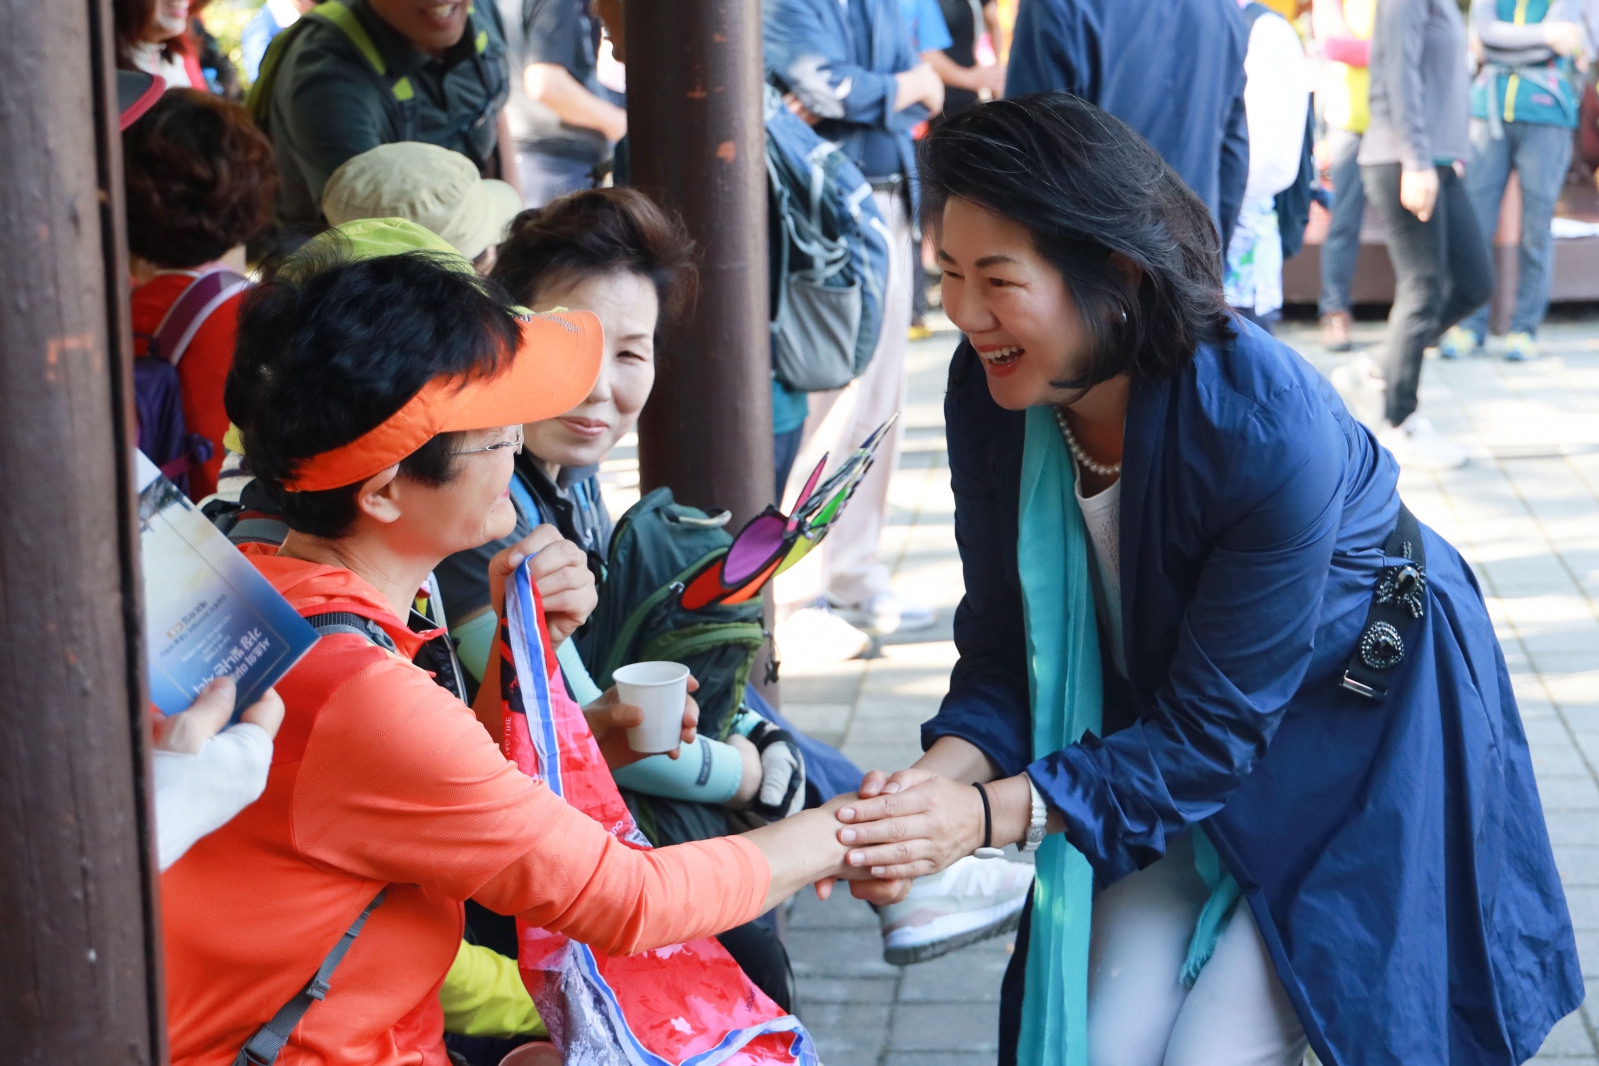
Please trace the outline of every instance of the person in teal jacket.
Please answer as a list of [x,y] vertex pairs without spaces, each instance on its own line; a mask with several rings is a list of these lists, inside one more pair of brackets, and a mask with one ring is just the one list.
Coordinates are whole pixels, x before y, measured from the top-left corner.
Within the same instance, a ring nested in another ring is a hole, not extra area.
[[[1550,223],[1569,163],[1580,100],[1572,58],[1581,51],[1588,33],[1581,21],[1587,0],[1472,0],[1469,30],[1481,50],[1482,65],[1471,89],[1470,153],[1465,180],[1483,238],[1491,244],[1498,222],[1500,205],[1511,171],[1519,174],[1522,200],[1516,301],[1505,351],[1507,360],[1520,361],[1537,358],[1536,333],[1547,310],[1553,253]],[[1442,339],[1440,353],[1451,358],[1482,347],[1487,333],[1489,309],[1486,303]]]

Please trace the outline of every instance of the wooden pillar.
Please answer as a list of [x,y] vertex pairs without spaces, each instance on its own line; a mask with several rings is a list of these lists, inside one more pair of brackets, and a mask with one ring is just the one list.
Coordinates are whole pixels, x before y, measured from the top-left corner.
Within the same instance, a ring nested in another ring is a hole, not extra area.
[[759,0],[628,0],[626,7],[627,98],[631,181],[660,203],[680,213],[701,252],[701,296],[689,321],[663,341],[655,389],[638,426],[642,491],[668,485],[682,503],[733,511],[733,531],[773,500],[767,272],[766,188],[762,87],[764,74]]
[[137,512],[131,485],[131,372],[122,230],[120,144],[110,48],[110,0],[49,0],[0,6],[0,66],[9,82],[0,111],[0,394],[0,1012],[0,1059],[29,1066],[139,1066],[166,1061],[158,923],[145,782],[148,757],[137,576]]

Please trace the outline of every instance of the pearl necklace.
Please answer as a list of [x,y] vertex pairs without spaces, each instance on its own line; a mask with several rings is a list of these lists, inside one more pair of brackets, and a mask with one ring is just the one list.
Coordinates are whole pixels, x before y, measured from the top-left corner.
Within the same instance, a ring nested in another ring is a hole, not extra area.
[[1106,464],[1097,462],[1087,455],[1079,444],[1070,428],[1063,410],[1058,407],[1052,407],[1053,412],[1066,446],[1075,461],[1089,472],[1102,477],[1118,477],[1122,469],[1122,463]]

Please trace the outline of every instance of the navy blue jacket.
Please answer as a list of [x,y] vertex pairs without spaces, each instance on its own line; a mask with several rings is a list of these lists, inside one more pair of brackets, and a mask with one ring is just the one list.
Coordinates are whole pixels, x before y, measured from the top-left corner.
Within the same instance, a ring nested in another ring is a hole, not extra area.
[[1160,859],[1171,839],[1200,821],[1240,884],[1313,1046],[1327,1066],[1514,1064],[1534,1054],[1554,1022],[1578,1006],[1584,992],[1571,925],[1544,824],[1524,733],[1492,626],[1470,569],[1447,543],[1426,530],[1427,614],[1405,635],[1410,648],[1384,703],[1358,697],[1337,684],[1363,625],[1398,507],[1397,467],[1308,362],[1260,330],[1241,322],[1236,340],[1201,348],[1184,372],[1167,381],[1133,383],[1126,419],[1120,545],[1124,648],[1130,684],[1106,686],[1106,734],[1034,759],[1017,546],[1023,415],[995,405],[973,351],[964,343],[953,359],[945,407],[956,526],[967,588],[954,620],[959,659],[939,715],[923,727],[924,746],[947,734],[967,738],[1009,776],[1026,769],[1066,821],[1066,834],[1106,884]]
[[1228,0],[1021,0],[1009,58],[1005,95],[1012,97],[1047,91],[1065,91],[1093,103],[1122,120],[1149,142],[1208,206],[1217,222],[1225,251],[1240,209],[1248,174],[1248,141],[1243,96],[1248,35],[1236,2]]
[[866,68],[856,62],[849,13],[839,0],[766,0],[763,9],[763,40],[765,65],[772,81],[782,90],[794,92],[805,107],[823,120],[814,128],[819,136],[838,144],[859,167],[864,163],[860,142],[868,129],[886,130],[894,135],[903,175],[912,179],[916,173],[911,129],[928,116],[926,108],[918,104],[896,112],[897,82],[894,76],[921,63],[900,20],[898,0],[869,0],[872,63]]

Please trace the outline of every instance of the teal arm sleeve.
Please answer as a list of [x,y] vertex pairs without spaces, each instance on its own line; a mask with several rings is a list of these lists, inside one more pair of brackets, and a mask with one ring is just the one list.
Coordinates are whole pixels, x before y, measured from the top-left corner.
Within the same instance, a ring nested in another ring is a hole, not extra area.
[[556,648],[557,662],[578,704],[585,707],[601,697],[603,693],[592,679],[579,655],[574,640],[568,639]]
[[651,756],[612,772],[618,785],[643,793],[667,798],[725,805],[737,793],[743,774],[743,761],[738,751],[727,744],[702,736],[697,736],[695,742],[681,747],[678,759],[673,760],[664,754]]
[[457,643],[457,655],[462,666],[476,681],[481,682],[496,638],[497,618],[492,610],[485,610],[479,614],[452,627],[450,633]]

